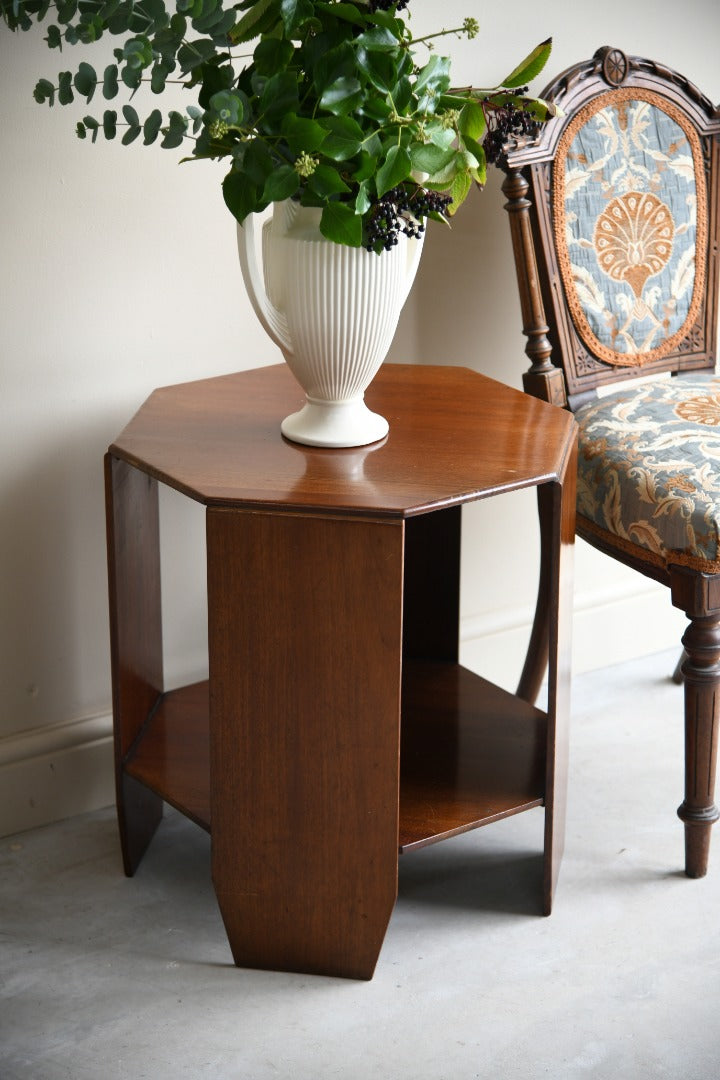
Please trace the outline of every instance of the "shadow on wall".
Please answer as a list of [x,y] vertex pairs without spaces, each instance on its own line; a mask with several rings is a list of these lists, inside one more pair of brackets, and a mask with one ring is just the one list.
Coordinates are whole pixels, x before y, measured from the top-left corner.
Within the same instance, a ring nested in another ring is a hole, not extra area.
[[23,732],[41,726],[68,721],[110,707],[103,479],[102,463],[108,428],[113,422],[95,416],[73,430],[43,442],[38,434],[32,456],[23,455],[22,469],[6,473],[7,484],[0,498],[0,514],[4,523],[0,545],[4,581],[0,635],[0,665],[3,706],[0,735]]
[[486,189],[472,191],[449,227],[433,222],[428,229],[425,247],[415,285],[403,314],[390,357],[397,362],[410,359],[423,363],[442,363],[468,366],[516,388],[522,386],[522,373],[528,365],[524,351],[524,340],[507,214],[503,208],[505,200],[501,187],[503,175],[496,169],[490,172]]

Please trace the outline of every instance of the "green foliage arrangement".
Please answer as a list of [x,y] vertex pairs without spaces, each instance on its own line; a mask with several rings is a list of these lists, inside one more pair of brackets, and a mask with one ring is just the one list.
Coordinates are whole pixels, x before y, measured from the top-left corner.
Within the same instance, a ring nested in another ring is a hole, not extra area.
[[416,37],[401,14],[410,0],[167,0],[0,0],[0,12],[11,30],[27,30],[44,22],[48,48],[93,44],[109,33],[120,40],[112,62],[100,72],[83,60],[74,71],[62,70],[55,81],[41,77],[33,94],[39,103],[67,105],[77,98],[89,104],[96,96],[112,102],[123,91],[132,99],[145,83],[156,96],[179,83],[195,96],[184,112],[154,108],[142,120],[132,103],[84,117],[76,126],[79,138],[120,138],[125,146],[137,140],[171,149],[192,144],[187,159],[227,159],[230,167],[222,185],[225,202],[238,221],[276,201],[292,198],[322,209],[320,231],[333,242],[380,251],[396,243],[399,231],[415,236],[427,217],[442,218],[457,211],[473,184],[485,184],[487,164],[497,158],[507,137],[529,134],[548,117],[548,105],[528,95],[527,83],[542,70],[550,53],[550,40],[536,47],[497,88],[451,88],[450,60],[434,51],[435,40],[451,34],[475,38],[479,29],[476,19],[466,17],[462,26]]

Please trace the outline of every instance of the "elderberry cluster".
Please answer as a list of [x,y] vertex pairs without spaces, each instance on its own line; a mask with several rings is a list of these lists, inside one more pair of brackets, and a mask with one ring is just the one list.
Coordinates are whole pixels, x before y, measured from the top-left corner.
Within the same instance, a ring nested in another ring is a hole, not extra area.
[[[483,141],[483,146],[488,164],[495,164],[502,155],[504,147],[512,137],[534,137],[540,126],[538,120],[529,110],[520,108],[510,103],[489,107],[491,103],[486,102],[486,110],[488,129]],[[520,93],[526,92],[527,88],[523,88]]]
[[409,0],[399,0],[395,3],[395,0],[369,0],[370,7],[372,12],[379,10],[387,10],[391,8],[394,3],[397,11],[400,11],[404,9],[408,6]]
[[444,215],[453,198],[445,193],[430,191],[420,187],[412,188],[401,185],[392,189],[380,198],[373,206],[366,221],[365,236],[365,246],[369,252],[389,251],[398,243],[400,234],[410,238],[419,238],[425,230],[425,219],[432,214]]

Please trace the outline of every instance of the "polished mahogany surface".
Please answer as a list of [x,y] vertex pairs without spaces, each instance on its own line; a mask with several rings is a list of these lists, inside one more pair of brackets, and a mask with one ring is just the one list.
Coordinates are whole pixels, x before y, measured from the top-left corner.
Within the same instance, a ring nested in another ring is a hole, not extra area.
[[111,454],[147,471],[157,479],[204,503],[330,509],[346,513],[367,512],[405,516],[555,479],[564,457],[557,448],[570,443],[574,434],[572,417],[467,368],[384,364],[366,395],[367,404],[390,420],[390,432],[386,439],[366,447],[331,451],[292,444],[281,436],[279,426],[284,416],[303,405],[303,395],[285,364],[155,390],[110,449]]
[[[570,577],[574,519],[575,423],[571,416],[467,369],[394,364],[383,368],[367,397],[390,421],[390,435],[380,443],[355,450],[319,450],[288,443],[279,432],[281,418],[301,403],[285,365],[156,390],[112,446],[106,458],[108,539],[118,815],[126,873],[134,873],[169,802],[211,833],[213,883],[235,961],[239,966],[371,978],[396,899],[398,854],[535,807],[545,806],[543,909],[550,912],[562,850],[566,745]],[[547,712],[535,708],[528,693],[510,694],[459,665],[460,553],[463,503],[527,485],[536,487],[545,508],[540,594],[551,648]],[[160,481],[206,504],[209,680],[164,692],[163,688],[158,495]]]
[[[544,804],[547,725],[544,713],[454,663],[414,662],[407,663],[403,680],[400,797],[398,848],[400,854]],[[126,765],[126,772],[211,832],[211,808],[208,721],[209,685],[206,681],[166,693]]]
[[211,815],[210,804],[210,755],[208,725],[209,703],[209,683],[205,681],[165,693],[147,724],[142,737],[135,745],[125,764],[126,773],[143,784],[205,829],[210,830]]
[[546,714],[456,664],[413,661],[406,664],[403,678],[399,848],[402,853],[544,804],[547,725]]

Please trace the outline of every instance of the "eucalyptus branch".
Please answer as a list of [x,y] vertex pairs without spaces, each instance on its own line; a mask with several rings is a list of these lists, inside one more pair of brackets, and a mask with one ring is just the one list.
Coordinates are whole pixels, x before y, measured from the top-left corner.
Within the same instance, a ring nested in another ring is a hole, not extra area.
[[[397,242],[397,228],[419,229],[424,219],[455,211],[474,184],[485,183],[486,162],[494,159],[508,134],[527,133],[549,113],[543,102],[526,96],[526,84],[540,72],[550,52],[550,41],[541,42],[511,73],[502,86],[486,92],[472,87],[451,89],[450,59],[435,52],[432,42],[449,37],[477,37],[478,21],[467,17],[460,26],[414,37],[402,14],[412,0],[363,0],[238,3],[225,0],[0,0],[0,16],[12,29],[28,31],[52,9],[59,23],[47,26],[47,45],[62,48],[63,43],[90,46],[107,32],[120,39],[112,61],[99,71],[84,61],[57,76],[59,85],[41,78],[33,89],[36,102],[64,106],[79,98],[89,103],[97,91],[109,102],[122,95],[122,144],[141,140],[170,150],[191,141],[188,159],[226,159],[229,169],[222,186],[226,204],[238,221],[276,201],[292,198],[322,209],[322,234],[338,243],[380,251]],[[130,103],[140,85],[149,82],[156,96],[172,85],[191,92],[191,102],[184,111],[153,109],[143,121]],[[116,138],[118,111],[108,107],[99,120],[88,115],[75,126],[79,138]],[[431,51],[428,61],[416,57],[421,44]]]

